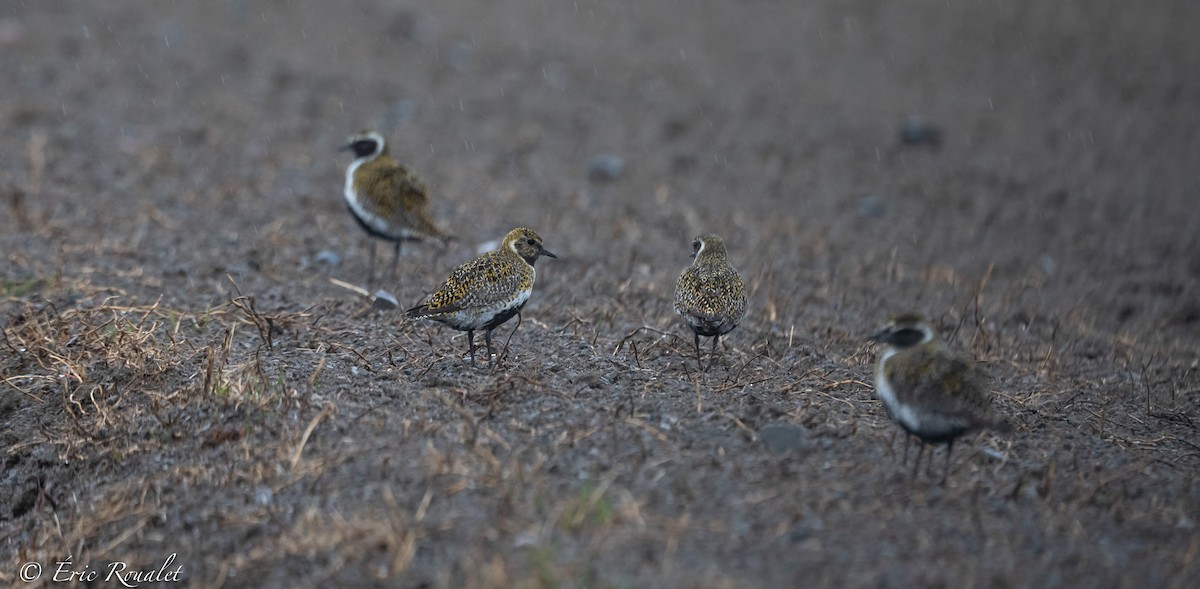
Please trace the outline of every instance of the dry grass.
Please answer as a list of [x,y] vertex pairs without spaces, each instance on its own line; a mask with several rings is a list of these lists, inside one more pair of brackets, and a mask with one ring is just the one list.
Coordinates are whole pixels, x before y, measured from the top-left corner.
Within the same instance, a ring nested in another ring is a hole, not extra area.
[[[272,371],[263,354],[269,351],[273,330],[307,329],[315,320],[312,312],[263,315],[255,311],[252,297],[236,297],[228,303],[200,312],[186,312],[155,304],[130,304],[107,288],[64,289],[72,300],[86,302],[61,310],[48,291],[34,302],[9,299],[4,335],[4,387],[20,396],[5,405],[6,420],[15,425],[7,430],[7,468],[42,474],[18,487],[5,537],[32,534],[22,559],[48,559],[67,553],[86,560],[114,560],[128,554],[127,542],[165,517],[164,479],[185,487],[216,488],[235,482],[259,483],[275,475],[293,446],[298,456],[303,444],[278,431],[278,414],[308,413],[310,389],[319,372],[306,382]],[[196,453],[234,445],[247,461],[234,470],[196,460]],[[168,474],[161,479],[138,467],[130,470],[122,465],[163,462]],[[46,480],[61,479],[67,472],[78,478],[67,492]],[[14,521],[24,521],[23,528],[9,527]]]
[[[9,299],[4,334],[6,387],[18,395],[7,406],[10,422],[7,468],[38,474],[20,485],[3,537],[24,538],[19,560],[49,561],[71,553],[77,562],[151,561],[165,550],[186,552],[194,584],[218,586],[280,582],[283,562],[297,562],[312,586],[420,578],[441,585],[545,587],[612,584],[607,555],[642,545],[648,560],[622,569],[626,579],[670,579],[695,586],[736,587],[744,583],[693,559],[713,549],[706,536],[742,545],[787,543],[872,512],[900,530],[932,517],[944,502],[975,504],[981,537],[1002,518],[1025,511],[1056,520],[1060,510],[1119,520],[1144,530],[1190,521],[1175,477],[1200,461],[1195,441],[1193,389],[1187,389],[1188,359],[1146,349],[1131,338],[1103,333],[1078,320],[1008,323],[989,320],[979,284],[970,303],[940,319],[942,326],[997,373],[1000,404],[1026,434],[1007,439],[984,434],[957,456],[950,488],[901,485],[900,496],[919,511],[905,517],[888,498],[848,486],[856,478],[907,479],[895,428],[882,414],[865,379],[872,356],[855,335],[834,333],[817,344],[784,332],[747,330],[708,373],[696,371],[690,343],[667,324],[607,331],[602,313],[571,312],[553,324],[528,320],[494,371],[462,365],[460,344],[422,326],[391,329],[385,350],[344,343],[372,336],[357,325],[361,314],[319,305],[295,312],[263,312],[253,297],[235,292],[230,301],[197,313],[129,301],[107,289],[34,289],[35,295]],[[754,452],[762,426],[782,422],[805,426],[813,449],[794,460]],[[755,474],[712,497],[704,492],[712,469]],[[1081,438],[1055,447],[1033,442],[1050,423],[1063,423]],[[334,384],[350,365],[377,383],[356,393]],[[856,464],[824,450],[841,446],[870,449],[879,465]],[[558,350],[553,361],[524,365],[531,341]],[[842,572],[822,579],[857,584],[866,579]],[[1176,562],[1180,574],[1196,565],[1186,549]],[[1111,382],[1130,394],[1109,394]],[[50,301],[74,298],[68,309]],[[1088,468],[1104,455],[1105,469]],[[782,519],[752,515],[765,509]]]

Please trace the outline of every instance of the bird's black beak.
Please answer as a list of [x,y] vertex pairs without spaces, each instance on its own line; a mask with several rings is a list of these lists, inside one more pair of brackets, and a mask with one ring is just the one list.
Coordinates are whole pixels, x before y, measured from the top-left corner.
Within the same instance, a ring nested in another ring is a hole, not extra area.
[[872,335],[867,338],[868,341],[877,342],[885,342],[890,330],[884,329]]
[[338,148],[337,151],[341,152],[342,151],[351,151],[353,148],[353,143],[349,143],[344,145],[343,145]]
[[537,255],[550,257],[551,258],[555,258],[559,257],[543,247],[538,248]]

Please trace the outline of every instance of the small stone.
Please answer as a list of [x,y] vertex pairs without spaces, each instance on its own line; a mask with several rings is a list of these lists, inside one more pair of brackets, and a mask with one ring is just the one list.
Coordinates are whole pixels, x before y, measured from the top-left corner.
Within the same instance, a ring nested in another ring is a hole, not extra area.
[[402,99],[393,103],[387,114],[386,121],[388,126],[396,126],[413,121],[417,116],[420,109],[420,103],[412,99]]
[[273,499],[273,490],[269,487],[264,485],[257,488],[255,494],[255,503],[261,506],[269,505]]
[[397,298],[387,291],[380,289],[374,294],[373,303],[373,308],[379,310],[391,310],[396,309],[399,305]]
[[678,423],[679,419],[678,417],[671,415],[665,414],[660,417],[659,428],[662,430],[667,432],[672,431],[674,425]]
[[805,517],[800,521],[795,524],[789,533],[790,540],[794,542],[800,542],[823,530],[825,526],[821,518],[814,515]]
[[315,262],[331,266],[339,266],[342,260],[341,255],[331,250],[322,250],[313,257]]
[[447,54],[447,63],[456,71],[460,72],[467,71],[476,53],[475,46],[464,41],[461,41],[451,46]]
[[1005,454],[997,449],[988,447],[981,448],[981,453],[995,460],[1003,462],[1007,458]]
[[807,430],[801,426],[782,424],[771,424],[764,427],[760,433],[760,439],[770,452],[777,454],[786,452],[803,450],[807,445]]
[[564,90],[568,81],[568,69],[562,62],[552,61],[543,64],[542,69],[542,74],[543,80],[548,87],[555,90]]
[[900,129],[899,138],[901,145],[927,145],[937,147],[942,143],[942,130],[923,117],[914,115],[906,119]]
[[4,18],[0,20],[0,46],[7,46],[19,44],[23,40],[25,29],[21,22],[15,19],[8,18]]
[[588,179],[593,182],[610,182],[619,179],[623,174],[625,167],[625,161],[621,157],[611,154],[599,154],[591,158],[588,165],[589,169]]
[[613,384],[611,380],[603,374],[598,373],[590,373],[579,376],[573,381],[577,386],[584,387],[591,389],[602,389]]
[[517,548],[533,547],[538,545],[541,529],[535,526],[531,526],[529,530],[517,533],[513,537],[513,546]]
[[880,218],[884,216],[887,210],[887,204],[883,197],[873,194],[861,197],[856,204],[856,214],[861,217]]
[[1057,269],[1057,264],[1054,258],[1048,254],[1044,254],[1038,258],[1038,264],[1042,271],[1048,275],[1054,275]]
[[699,164],[699,159],[696,155],[689,153],[680,153],[675,155],[671,159],[671,172],[677,174],[684,174],[689,173],[696,169]]
[[501,244],[501,240],[492,240],[490,241],[484,242],[478,245],[475,252],[479,255],[498,249]]

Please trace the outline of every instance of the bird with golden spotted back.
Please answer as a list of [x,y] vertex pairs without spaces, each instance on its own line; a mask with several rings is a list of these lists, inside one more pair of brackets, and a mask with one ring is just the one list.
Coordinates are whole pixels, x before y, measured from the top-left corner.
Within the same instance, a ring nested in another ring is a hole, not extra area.
[[908,435],[917,437],[922,443],[914,468],[914,477],[926,444],[946,443],[947,448],[946,477],[948,473],[953,442],[959,437],[972,431],[988,428],[1003,432],[1010,430],[1010,426],[994,412],[986,375],[974,360],[936,340],[933,326],[918,313],[903,313],[893,317],[882,330],[869,338],[884,345],[876,362],[875,377],[876,391],[891,418],[899,424]]
[[[372,237],[392,242],[394,250],[391,278],[395,277],[402,242],[434,239],[444,243],[451,238],[434,224],[428,209],[429,199],[427,187],[409,170],[389,155],[386,141],[380,133],[373,131],[364,131],[350,137],[348,143],[341,148],[351,151],[355,158],[346,170],[344,197],[348,208],[359,225]],[[370,245],[370,272],[368,284],[374,281],[375,244]]]
[[744,284],[738,272],[729,262],[725,244],[719,235],[709,233],[696,237],[693,241],[693,263],[682,271],[677,282],[674,300],[674,310],[693,331],[696,354],[702,370],[704,369],[699,342],[701,336],[712,337],[712,354],[715,359],[719,337],[734,329],[745,317],[747,306]]
[[485,341],[488,353],[488,366],[492,366],[492,331],[516,315],[519,323],[520,312],[531,295],[536,275],[534,265],[539,256],[558,257],[544,248],[541,236],[529,228],[515,228],[506,234],[500,246],[456,268],[437,291],[432,294],[426,302],[406,311],[406,317],[431,319],[467,333],[470,359],[474,363],[475,351],[474,332],[481,329],[485,331]]

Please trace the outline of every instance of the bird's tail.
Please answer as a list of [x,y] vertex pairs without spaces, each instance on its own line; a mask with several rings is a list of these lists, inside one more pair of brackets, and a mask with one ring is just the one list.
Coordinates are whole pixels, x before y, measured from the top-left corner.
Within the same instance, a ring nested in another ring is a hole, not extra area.
[[404,316],[411,319],[419,318],[427,316],[429,309],[427,304],[423,304],[404,311]]

